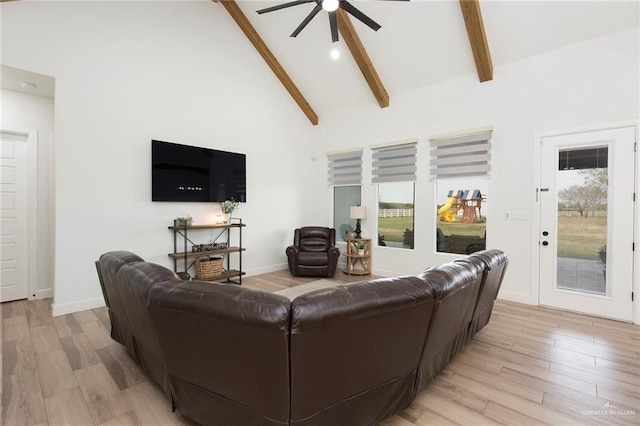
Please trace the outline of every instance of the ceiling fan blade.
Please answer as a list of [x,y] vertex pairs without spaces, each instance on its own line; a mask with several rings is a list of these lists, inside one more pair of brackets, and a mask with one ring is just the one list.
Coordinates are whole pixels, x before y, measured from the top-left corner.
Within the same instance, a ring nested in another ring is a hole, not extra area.
[[363,23],[368,26],[375,31],[379,30],[381,27],[379,24],[370,18],[347,1],[344,0],[340,2],[340,7],[344,10]]
[[302,22],[294,31],[290,36],[291,37],[296,37],[317,14],[322,8],[321,4],[317,4],[316,6]]
[[317,0],[297,0],[295,1],[289,2],[259,10],[257,12],[258,14],[262,14],[275,11],[294,6],[307,3],[315,2]]
[[332,38],[332,42],[336,42],[339,41],[337,22],[337,15],[336,11],[331,11],[333,12],[329,12],[329,18],[331,33]]

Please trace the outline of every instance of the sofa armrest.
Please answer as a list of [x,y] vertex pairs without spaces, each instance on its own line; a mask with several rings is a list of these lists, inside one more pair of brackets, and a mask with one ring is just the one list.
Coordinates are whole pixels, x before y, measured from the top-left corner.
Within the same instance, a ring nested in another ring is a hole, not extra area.
[[340,251],[338,247],[332,246],[334,247],[329,248],[328,253],[328,276],[332,277],[335,273],[340,255]]
[[297,267],[298,263],[298,259],[299,247],[294,245],[290,245],[292,246],[287,247],[286,252],[288,263],[289,270],[292,275],[297,276],[298,274]]

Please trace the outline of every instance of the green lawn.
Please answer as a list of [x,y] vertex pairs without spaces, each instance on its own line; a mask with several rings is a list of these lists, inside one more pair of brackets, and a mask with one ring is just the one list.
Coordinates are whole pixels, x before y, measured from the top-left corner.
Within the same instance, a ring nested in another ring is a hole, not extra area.
[[409,217],[379,218],[378,221],[378,234],[384,236],[385,241],[397,242],[402,243],[404,234],[406,229],[414,230],[414,220],[413,215]]
[[582,218],[578,214],[571,212],[561,212],[558,216],[558,256],[563,257],[580,259],[599,260],[598,253],[600,248],[606,244],[607,230],[607,221],[606,212],[601,212],[595,217]]
[[445,236],[456,235],[476,236],[481,237],[485,236],[486,223],[467,223],[455,222],[451,223],[447,222],[439,222],[437,226],[441,229]]
[[[561,212],[558,216],[558,255],[562,257],[593,260],[599,260],[598,253],[602,246],[606,245],[607,225],[606,212],[600,212],[594,217],[581,218],[576,212]],[[413,229],[413,217],[402,217],[398,218],[379,218],[379,234],[383,236],[386,241],[402,243],[404,234],[406,229]],[[469,224],[457,222],[452,223],[444,222],[438,222],[437,226],[442,229],[443,233],[447,236],[454,234],[482,237],[485,233],[486,223]]]

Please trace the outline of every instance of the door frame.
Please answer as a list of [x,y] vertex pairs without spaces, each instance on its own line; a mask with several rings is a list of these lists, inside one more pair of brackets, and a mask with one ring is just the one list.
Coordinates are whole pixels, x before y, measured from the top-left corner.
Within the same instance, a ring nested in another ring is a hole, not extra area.
[[[540,306],[540,276],[539,272],[540,256],[538,247],[541,233],[540,220],[540,212],[539,193],[535,190],[540,188],[541,172],[541,154],[540,146],[544,138],[567,135],[624,128],[634,127],[636,143],[638,142],[639,128],[637,120],[626,120],[595,125],[567,128],[541,132],[534,132],[533,143],[534,147],[533,151],[532,196],[532,213],[531,240],[532,244],[531,257],[531,283],[530,294]],[[633,313],[633,323],[640,324],[640,245],[633,253],[632,289],[634,296],[632,309]],[[640,242],[640,207],[637,200],[633,220],[634,232],[633,239],[636,243]],[[638,170],[640,166],[640,149],[636,149],[635,156],[636,167],[634,176],[636,192],[640,193],[640,174]]]
[[37,285],[39,264],[38,259],[38,159],[38,131],[34,130],[28,131],[5,128],[1,128],[0,132],[18,135],[27,137],[27,157],[26,161],[27,175],[27,258],[31,266],[27,268],[27,299],[32,300],[39,298],[52,297],[52,294],[42,294],[38,295]]

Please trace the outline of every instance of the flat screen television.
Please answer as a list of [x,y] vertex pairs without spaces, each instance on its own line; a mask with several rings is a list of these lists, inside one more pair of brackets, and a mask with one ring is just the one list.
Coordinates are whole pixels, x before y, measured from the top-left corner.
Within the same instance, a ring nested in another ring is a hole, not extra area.
[[152,139],[152,201],[207,202],[221,202],[232,198],[240,202],[246,202],[246,155],[242,154],[160,141]]

